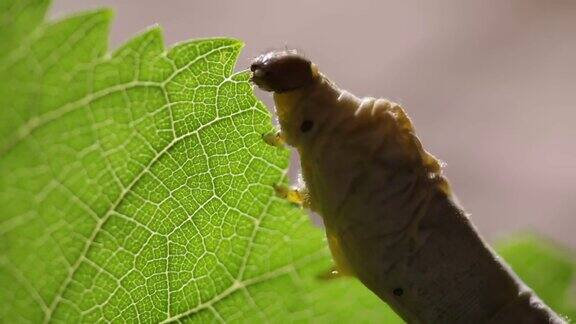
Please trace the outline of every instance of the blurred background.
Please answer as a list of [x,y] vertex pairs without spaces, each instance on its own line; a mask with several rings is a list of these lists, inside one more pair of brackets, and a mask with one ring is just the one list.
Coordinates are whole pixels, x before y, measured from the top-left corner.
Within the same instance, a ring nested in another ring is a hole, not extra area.
[[[201,1],[55,0],[50,12],[53,19],[81,10],[106,6],[117,12],[111,35],[111,49],[116,48],[135,34],[156,22],[162,26],[167,45],[193,38],[227,36],[244,40],[246,46],[237,66],[238,71],[247,68],[252,58],[270,49],[295,48],[307,55],[338,85],[360,96],[386,97],[403,105],[413,120],[426,149],[447,163],[445,170],[457,195],[481,233],[491,240],[505,237],[507,233],[527,230],[541,233],[574,249],[576,245],[576,35],[576,0],[461,1],[457,0],[383,1],[317,1],[301,0],[279,1],[229,1],[219,0]],[[258,94],[271,107],[269,94]]]

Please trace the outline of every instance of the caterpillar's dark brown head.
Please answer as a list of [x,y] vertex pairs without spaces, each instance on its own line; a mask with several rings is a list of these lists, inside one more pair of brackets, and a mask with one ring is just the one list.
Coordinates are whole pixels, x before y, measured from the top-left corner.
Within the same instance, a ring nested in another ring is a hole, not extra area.
[[279,92],[284,92],[301,88],[310,85],[314,80],[317,74],[315,66],[309,60],[293,51],[274,51],[261,55],[255,59],[251,65],[251,70],[253,74],[251,79],[257,86],[266,91]]

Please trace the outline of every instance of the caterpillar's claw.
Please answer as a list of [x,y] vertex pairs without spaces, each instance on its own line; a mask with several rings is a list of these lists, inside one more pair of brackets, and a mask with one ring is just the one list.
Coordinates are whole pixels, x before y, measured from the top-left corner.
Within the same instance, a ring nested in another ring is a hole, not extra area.
[[325,281],[328,281],[340,278],[345,276],[345,274],[339,271],[336,266],[332,266],[328,271],[319,273],[316,277],[317,279]]
[[279,147],[284,147],[286,143],[284,137],[280,131],[276,131],[278,132],[273,132],[267,133],[262,135],[264,142],[272,146]]
[[277,184],[273,186],[277,196],[286,200],[301,207],[305,207],[306,203],[306,198],[304,193],[297,189],[289,187],[285,185]]

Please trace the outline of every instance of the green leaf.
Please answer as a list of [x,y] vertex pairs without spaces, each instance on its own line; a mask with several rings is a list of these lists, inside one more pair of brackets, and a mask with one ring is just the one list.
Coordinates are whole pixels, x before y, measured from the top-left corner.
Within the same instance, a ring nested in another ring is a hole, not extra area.
[[233,39],[210,39],[185,42],[165,51],[159,28],[151,28],[111,54],[105,54],[111,13],[105,9],[81,14],[56,22],[43,22],[47,1],[2,1],[0,7],[0,224],[0,322],[69,322],[102,320],[123,322],[198,321],[313,321],[317,322],[356,321],[392,322],[399,320],[386,306],[353,279],[323,282],[315,277],[330,268],[330,258],[321,231],[311,225],[304,212],[274,197],[271,184],[285,181],[289,153],[264,144],[260,135],[272,130],[269,112],[253,95],[247,72],[232,73],[242,44]]

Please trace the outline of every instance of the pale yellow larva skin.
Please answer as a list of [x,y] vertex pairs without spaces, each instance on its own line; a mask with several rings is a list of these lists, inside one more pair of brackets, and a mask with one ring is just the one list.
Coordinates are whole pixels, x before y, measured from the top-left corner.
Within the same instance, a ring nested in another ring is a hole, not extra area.
[[[542,303],[484,243],[462,210],[453,201],[448,183],[442,175],[439,161],[423,150],[410,121],[400,106],[387,100],[370,98],[360,99],[337,87],[320,73],[313,84],[297,90],[273,94],[282,133],[287,143],[298,150],[311,207],[322,216],[333,256],[340,271],[357,277],[371,290],[395,309],[409,323],[561,323],[564,321]],[[313,127],[304,133],[300,128],[304,121],[313,121]]]

